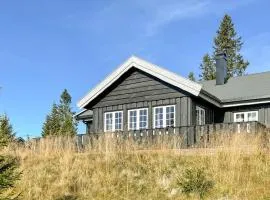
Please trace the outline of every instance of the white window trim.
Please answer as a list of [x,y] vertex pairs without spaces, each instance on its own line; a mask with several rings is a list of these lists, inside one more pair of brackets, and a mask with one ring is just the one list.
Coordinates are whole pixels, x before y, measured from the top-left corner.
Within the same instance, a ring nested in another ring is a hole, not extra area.
[[[141,108],[137,109],[134,109],[128,110],[128,130],[140,130],[148,129],[148,122],[149,118],[148,113],[148,108]],[[140,124],[139,125],[140,121],[140,117],[139,113],[140,115],[140,110],[146,110],[147,121],[146,122],[146,128],[142,129],[140,129],[140,126],[139,128]],[[130,112],[133,112],[131,111],[136,111],[136,118],[137,116],[136,121],[136,129],[134,129],[130,128]]]
[[[166,121],[167,123],[166,118],[166,108],[169,107],[174,107],[174,122],[173,127],[175,127],[176,121],[176,109],[175,107],[177,106],[173,105],[168,105],[164,106],[159,106],[153,107],[153,118],[152,122],[153,126],[154,129],[159,128],[166,128],[167,126]],[[163,126],[161,127],[156,127],[155,124],[155,120],[156,108],[162,108],[163,110]]]
[[[122,113],[122,126],[120,130],[116,130],[118,131],[122,131],[123,129],[124,124],[123,121],[124,117],[123,115],[123,111],[113,111],[111,112],[104,112],[104,132],[115,132],[115,113]],[[112,114],[112,130],[106,130],[106,114]]]
[[[195,125],[205,125],[205,120],[206,114],[205,109],[199,106],[196,106],[196,115],[197,113],[197,111],[198,109],[200,114],[200,111],[203,111],[204,115],[204,116],[203,120],[204,119],[202,122],[201,115],[199,114],[199,119],[200,117],[199,122],[201,123]],[[196,116],[196,124],[197,122],[197,115]]]
[[246,111],[244,112],[235,112],[234,115],[234,122],[238,122],[236,120],[236,115],[239,114],[244,114],[244,121],[242,122],[250,122],[246,119],[248,119],[247,115],[248,117],[248,113],[256,113],[256,119],[253,121],[258,121],[258,111]]

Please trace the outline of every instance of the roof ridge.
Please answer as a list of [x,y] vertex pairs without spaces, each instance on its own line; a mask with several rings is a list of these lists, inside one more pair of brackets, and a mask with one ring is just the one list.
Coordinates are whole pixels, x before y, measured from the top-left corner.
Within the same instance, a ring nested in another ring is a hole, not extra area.
[[[250,74],[246,74],[243,76],[250,76],[263,74],[270,73],[270,71],[265,71],[263,72],[258,72]],[[240,77],[242,76],[237,76]]]
[[[255,76],[263,74],[267,74],[270,73],[270,71],[267,71],[263,72],[258,72],[250,74],[246,74],[242,76],[237,76],[231,77],[227,80],[233,79],[236,79],[246,77]],[[200,84],[202,84],[208,82],[214,81],[217,79],[214,79],[210,80],[204,80],[197,82]]]

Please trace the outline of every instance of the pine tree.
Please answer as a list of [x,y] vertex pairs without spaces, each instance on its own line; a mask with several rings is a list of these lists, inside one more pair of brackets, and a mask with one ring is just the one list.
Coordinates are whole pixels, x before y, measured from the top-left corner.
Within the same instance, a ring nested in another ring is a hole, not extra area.
[[205,54],[207,55],[204,55],[202,64],[200,65],[200,69],[202,73],[199,76],[201,80],[212,80],[216,78],[215,68],[215,64],[213,60],[209,55],[210,54]]
[[188,79],[192,81],[196,81],[195,76],[193,72],[190,72],[188,76]]
[[0,147],[2,147],[6,146],[12,141],[15,139],[15,133],[13,132],[13,128],[11,124],[10,125],[10,121],[6,114],[2,116],[0,116]]
[[210,80],[215,79],[215,75],[216,71],[215,70],[214,61],[213,61],[215,56],[218,52],[222,52],[226,53],[227,57],[227,78],[235,76],[240,76],[244,75],[246,69],[250,62],[244,60],[242,55],[240,53],[243,43],[242,38],[238,36],[235,30],[234,25],[230,16],[226,14],[223,18],[220,25],[215,38],[214,39],[213,54],[211,58],[205,55],[203,58],[203,62],[200,67],[201,71],[201,75],[200,76],[202,80]]

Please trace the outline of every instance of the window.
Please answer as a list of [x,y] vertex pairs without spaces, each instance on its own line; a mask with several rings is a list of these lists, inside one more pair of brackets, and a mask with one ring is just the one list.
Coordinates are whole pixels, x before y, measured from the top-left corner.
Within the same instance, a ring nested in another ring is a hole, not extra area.
[[254,121],[258,121],[258,111],[250,111],[246,112],[242,112],[234,113],[234,122],[245,122]]
[[123,130],[123,111],[117,111],[113,112],[108,112],[104,113],[104,128],[105,132],[111,132]]
[[205,109],[202,108],[198,106],[196,106],[196,124],[199,125],[205,125]]
[[113,113],[105,113],[105,131],[112,131],[113,121]]
[[146,108],[141,108],[143,109],[139,109],[129,110],[128,113],[128,129],[130,130],[134,130],[147,129],[148,127],[148,109]]
[[175,127],[175,106],[173,105],[169,105],[171,106],[167,106],[155,107],[154,110],[154,119],[153,124],[154,128]]

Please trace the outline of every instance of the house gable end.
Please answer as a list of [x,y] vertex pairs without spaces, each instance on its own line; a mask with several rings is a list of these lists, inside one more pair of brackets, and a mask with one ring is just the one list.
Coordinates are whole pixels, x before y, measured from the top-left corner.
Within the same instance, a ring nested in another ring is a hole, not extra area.
[[92,90],[83,98],[78,102],[78,106],[81,108],[85,108],[90,106],[87,105],[92,104],[92,101],[96,101],[95,99],[102,93],[121,78],[121,76],[134,67],[150,75],[178,88],[191,94],[195,96],[198,96],[200,92],[202,86],[199,84],[177,75],[164,69],[143,60],[133,56],[129,59],[123,64],[119,67],[110,75],[95,88]]
[[136,68],[133,67],[119,78],[118,80],[109,87],[93,101],[87,105],[87,108],[90,109],[97,107],[101,107],[115,105],[130,103],[149,101],[166,99],[170,98],[174,98],[186,96],[190,96],[191,94],[187,92],[157,78]]

